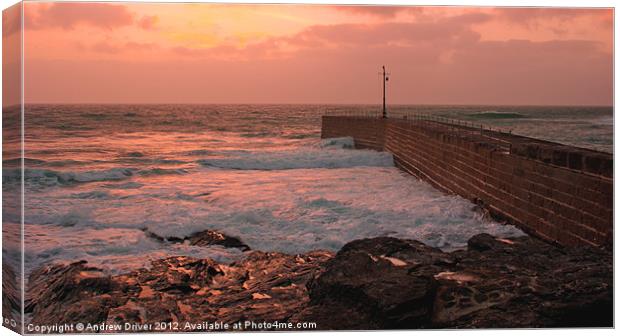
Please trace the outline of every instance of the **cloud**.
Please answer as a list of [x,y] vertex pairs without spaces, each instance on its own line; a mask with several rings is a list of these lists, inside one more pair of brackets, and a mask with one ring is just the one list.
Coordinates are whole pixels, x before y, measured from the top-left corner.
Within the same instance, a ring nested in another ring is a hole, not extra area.
[[592,18],[604,24],[613,23],[613,10],[602,8],[598,9],[578,8],[541,7],[533,8],[495,8],[494,13],[498,15],[498,19],[504,19],[512,23],[530,27],[534,27],[542,21],[557,20],[563,22],[567,22],[586,17]]
[[291,57],[301,50],[363,48],[378,48],[392,46],[421,48],[426,45],[433,44],[446,49],[454,48],[460,45],[474,42],[480,40],[480,35],[471,29],[471,25],[490,20],[490,15],[482,13],[468,13],[458,16],[442,18],[434,21],[410,22],[389,22],[370,24],[345,24],[317,25],[311,26],[294,35],[269,38],[241,47],[231,44],[223,44],[210,48],[189,48],[184,46],[174,47],[174,52],[180,55],[188,57],[214,57],[231,58],[239,60],[264,57],[269,59]]
[[[610,51],[601,47],[601,40],[591,40],[597,36],[587,31],[583,35],[571,34],[561,40],[553,40],[554,35],[545,35],[551,40],[535,42],[526,38],[534,34],[517,35],[522,39],[510,39],[513,35],[499,31],[499,40],[481,39],[479,28],[487,23],[495,30],[497,21],[501,21],[500,29],[524,31],[505,22],[519,21],[518,17],[544,17],[545,11],[503,13],[489,7],[486,11],[464,11],[455,16],[423,16],[412,22],[400,22],[392,20],[373,20],[360,24],[323,24],[311,26],[290,35],[258,38],[251,43],[242,45],[235,41],[223,39],[201,48],[194,43],[176,40],[173,45],[163,42],[159,45],[136,42],[115,41],[111,39],[82,46],[86,56],[67,59],[34,59],[29,61],[28,84],[31,101],[128,102],[264,102],[369,103],[378,102],[377,69],[384,63],[392,73],[389,90],[391,103],[466,104],[613,104],[613,59]],[[573,20],[563,11],[559,13],[548,12],[558,20]],[[579,21],[576,29],[586,27],[591,14],[582,14],[587,20]],[[133,22],[138,25],[144,17],[139,15]]]
[[107,30],[111,30],[119,27],[128,26],[134,24],[134,14],[128,10],[126,6],[103,3],[61,3],[28,5],[25,17],[26,22],[25,27],[28,29],[59,28],[67,30],[71,30],[80,25],[86,25]]
[[151,62],[139,60],[113,60],[108,62],[76,60],[32,60],[26,73],[27,97],[31,102],[70,102],[231,103],[380,103],[377,73],[381,64],[385,64],[392,74],[389,84],[389,103],[440,104],[578,104],[607,105],[613,103],[613,61],[611,55],[600,52],[590,41],[561,41],[535,42],[523,40],[504,41],[473,41],[457,50],[449,63],[443,63],[437,57],[444,49],[440,43],[402,47],[393,45],[372,47],[357,46],[348,48],[328,49],[321,48],[301,50],[296,57],[275,60],[255,58],[242,62],[229,59],[176,59]]
[[[464,104],[610,104],[612,100],[612,56],[601,49],[601,42],[575,39],[540,41],[520,40],[490,41],[481,39],[471,26],[492,19],[488,14],[470,13],[460,16],[446,17],[430,22],[322,25],[312,26],[294,35],[269,39],[241,48],[230,45],[201,49],[177,48],[174,52],[187,58],[185,62],[197,62],[229,69],[244,69],[245,73],[231,70],[229,77],[232,83],[253,83],[256,72],[266,77],[271,72],[273,82],[284,83],[278,90],[287,93],[292,101],[347,102],[364,101],[375,94],[376,67],[385,63],[393,73],[390,90],[393,101],[401,103]],[[274,93],[265,91],[260,85],[246,84],[249,98],[240,96],[241,101],[258,101],[259,97],[272,97]],[[323,74],[338,74],[326,82]],[[230,93],[222,89],[212,88],[224,96]]]
[[415,13],[419,13],[423,11],[423,7],[399,6],[387,6],[365,5],[353,5],[349,6],[334,6],[335,9],[355,14],[380,17],[381,18],[394,18],[400,13],[404,12]]
[[20,31],[21,27],[21,22],[20,18],[21,18],[20,12],[21,10],[21,6],[14,6],[4,10],[2,13],[2,27],[3,37],[6,37]]
[[127,52],[142,51],[148,51],[160,48],[159,46],[153,43],[146,43],[132,42],[120,43],[114,44],[107,41],[101,41],[90,45],[85,45],[81,43],[77,44],[78,49],[82,51],[90,51],[103,54],[108,54],[112,55],[117,54],[122,54]]
[[149,30],[154,29],[158,21],[158,17],[156,16],[144,16],[138,21],[138,25],[142,28],[146,30]]
[[442,19],[432,22],[414,22],[410,23],[392,22],[377,24],[349,24],[314,26],[307,29],[291,39],[293,41],[298,40],[306,43],[313,40],[319,40],[334,43],[341,45],[360,44],[368,45],[385,44],[392,42],[402,42],[414,44],[424,42],[438,40],[452,40],[464,38],[476,38],[477,34],[469,28],[471,24],[485,22],[490,18],[487,14],[475,13]]
[[99,42],[90,47],[91,50],[102,53],[106,53],[115,54],[120,52],[123,51],[119,46],[117,46],[110,44],[106,42]]

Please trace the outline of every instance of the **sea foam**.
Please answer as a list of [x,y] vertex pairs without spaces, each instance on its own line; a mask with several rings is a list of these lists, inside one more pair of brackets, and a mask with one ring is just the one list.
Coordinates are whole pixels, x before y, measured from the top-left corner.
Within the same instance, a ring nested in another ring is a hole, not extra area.
[[332,169],[358,167],[389,167],[394,166],[392,153],[369,150],[350,150],[354,147],[353,138],[336,138],[323,140],[319,146],[309,146],[298,149],[262,152],[243,152],[229,153],[228,157],[203,159],[198,161],[201,165],[218,168],[244,170],[278,170],[324,168]]

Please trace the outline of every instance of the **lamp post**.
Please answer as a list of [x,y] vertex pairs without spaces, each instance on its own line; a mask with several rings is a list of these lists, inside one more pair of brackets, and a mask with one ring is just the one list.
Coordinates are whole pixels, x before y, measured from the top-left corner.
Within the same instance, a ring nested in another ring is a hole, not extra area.
[[385,67],[386,66],[382,66],[383,84],[383,103],[382,116],[383,118],[387,118],[386,103],[386,83],[389,79],[388,74],[386,74]]

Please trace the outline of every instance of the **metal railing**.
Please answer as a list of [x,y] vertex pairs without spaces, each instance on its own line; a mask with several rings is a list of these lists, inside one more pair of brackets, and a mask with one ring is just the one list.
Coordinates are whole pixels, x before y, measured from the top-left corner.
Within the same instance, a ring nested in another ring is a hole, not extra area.
[[367,108],[356,108],[353,110],[349,107],[347,108],[332,108],[326,109],[323,115],[328,116],[336,116],[357,117],[380,118],[382,118],[382,113],[381,109]]
[[[512,134],[512,130],[505,131],[498,127],[494,128],[488,125],[460,119],[446,117],[430,113],[411,111],[396,110],[388,112],[387,119],[416,124],[422,123],[435,129],[441,131],[462,137],[466,137],[475,141],[482,141],[490,144],[500,151],[509,153],[512,146],[512,141],[507,140]],[[354,109],[344,108],[331,108],[326,110],[324,116],[337,116],[367,118],[383,118],[381,109],[366,108]]]

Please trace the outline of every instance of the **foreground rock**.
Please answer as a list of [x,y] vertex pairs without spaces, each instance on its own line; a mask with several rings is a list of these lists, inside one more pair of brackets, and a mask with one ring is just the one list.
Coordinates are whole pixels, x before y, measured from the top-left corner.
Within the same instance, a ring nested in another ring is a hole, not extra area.
[[[127,322],[138,324],[161,322],[178,323],[179,331],[197,331],[196,324],[207,321],[233,324],[242,321],[316,322],[318,329],[393,329],[442,328],[612,326],[612,259],[610,253],[591,248],[569,249],[555,247],[528,237],[506,240],[483,234],[471,238],[467,250],[445,253],[416,241],[383,237],[355,241],[346,245],[336,254],[318,251],[296,256],[278,253],[250,252],[243,261],[228,265],[218,264],[209,259],[174,257],[154,262],[151,268],[116,276],[107,276],[83,262],[42,268],[30,276],[26,310],[33,315],[33,323],[68,322],[123,324]],[[184,329],[187,321],[194,324],[194,329]]]
[[[311,301],[310,307],[296,316],[296,320],[316,320],[322,327],[330,329],[341,329],[412,328],[420,328],[429,326],[437,284],[433,277],[449,265],[454,264],[453,258],[437,249],[429,247],[419,242],[382,237],[355,241],[344,246],[333,259],[326,264],[324,272],[309,285]],[[346,310],[346,315],[334,310]]]
[[[306,254],[294,256],[278,253],[250,252],[243,261],[227,265],[218,264],[209,259],[198,259],[186,257],[173,257],[153,262],[151,269],[140,269],[130,273],[116,276],[106,276],[98,269],[89,267],[82,261],[70,264],[42,268],[32,274],[29,283],[26,311],[32,313],[32,324],[67,323],[78,323],[139,324],[163,322],[175,323],[179,331],[194,331],[201,327],[199,323],[206,321],[216,321],[230,324],[244,320],[258,321],[269,320],[285,321],[309,302],[306,283],[320,272],[322,265],[334,255],[328,252],[317,251]],[[186,329],[186,321],[196,325]]]
[[[300,320],[315,319],[323,329],[353,328],[357,329],[380,328],[513,328],[613,326],[612,254],[592,248],[566,249],[558,248],[528,237],[517,238],[512,240],[498,239],[487,234],[479,234],[468,241],[468,249],[447,254],[412,240],[402,240],[391,238],[378,238],[355,241],[344,246],[336,256],[326,264],[325,270],[310,286],[311,305],[295,317]],[[333,307],[348,314],[338,314]]]

